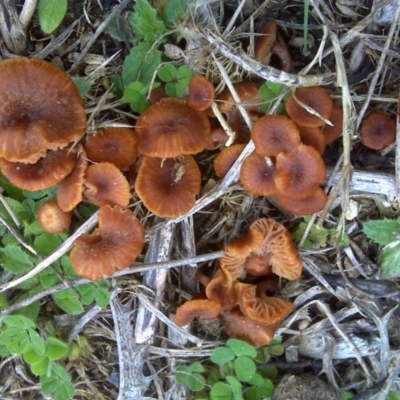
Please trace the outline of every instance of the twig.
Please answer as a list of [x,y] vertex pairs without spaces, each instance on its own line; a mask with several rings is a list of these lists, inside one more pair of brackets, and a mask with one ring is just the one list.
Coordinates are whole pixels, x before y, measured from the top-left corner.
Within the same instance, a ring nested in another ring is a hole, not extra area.
[[19,16],[19,19],[22,27],[25,31],[29,24],[36,9],[37,3],[38,0],[25,0],[24,3],[23,7]]

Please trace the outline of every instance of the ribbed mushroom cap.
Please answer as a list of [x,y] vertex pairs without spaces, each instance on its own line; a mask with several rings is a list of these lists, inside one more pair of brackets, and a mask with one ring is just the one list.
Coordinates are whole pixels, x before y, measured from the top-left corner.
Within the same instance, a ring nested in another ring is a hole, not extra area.
[[154,104],[141,114],[137,121],[135,130],[138,138],[138,151],[142,154],[153,157],[168,158],[176,157],[182,154],[196,154],[204,150],[208,143],[210,131],[210,123],[206,114],[193,110],[185,101],[175,98],[165,98]]
[[314,147],[321,156],[325,150],[326,142],[326,137],[320,128],[312,127],[307,127],[298,125],[298,130],[299,128],[301,142],[306,145]]
[[56,200],[51,200],[45,202],[41,204],[37,212],[37,220],[39,225],[43,231],[53,234],[59,233],[65,230],[69,226],[72,216],[71,212],[64,212],[59,206]]
[[206,77],[199,75],[194,76],[190,79],[188,87],[189,93],[187,100],[188,105],[197,111],[204,111],[211,106],[213,100],[215,95],[215,91],[214,86]]
[[237,297],[235,288],[227,282],[225,275],[223,274],[221,270],[218,270],[214,276],[206,286],[206,295],[208,299],[214,302],[219,304],[221,307],[221,312],[225,312],[230,310],[237,305]]
[[289,199],[281,195],[277,194],[277,199],[279,203],[283,208],[292,213],[296,215],[311,215],[322,210],[325,206],[327,202],[327,196],[323,189],[318,188],[316,192],[308,198],[301,200],[295,200]]
[[137,155],[137,138],[134,129],[116,127],[102,128],[97,134],[90,137],[86,142],[84,146],[87,156],[89,160],[96,163],[107,162],[111,163],[121,169],[130,165],[133,163]]
[[272,254],[268,252],[262,255],[254,254],[249,255],[246,260],[244,267],[245,271],[249,274],[253,276],[258,276],[256,277],[268,275],[271,271],[271,265],[270,265]]
[[76,164],[77,160],[75,151],[70,149],[63,149],[59,150],[49,150],[44,158],[40,158],[35,164],[28,164],[16,162],[10,162],[3,158],[0,161],[0,168],[3,174],[11,183],[20,188],[32,191],[36,191],[45,189],[55,185],[71,173]]
[[213,164],[216,175],[220,178],[226,177],[225,176],[236,161],[246,146],[247,145],[241,144],[237,144],[227,147],[223,148],[219,154],[215,158]]
[[288,152],[292,151],[301,143],[300,138],[299,130],[295,123],[288,117],[279,115],[266,115],[254,123],[251,133],[251,138],[254,142],[256,152],[264,157],[276,156],[282,152]]
[[240,183],[246,191],[256,196],[267,196],[276,193],[275,179],[275,166],[272,164],[268,165],[264,157],[254,152],[243,161],[240,172]]
[[271,20],[264,23],[261,28],[257,35],[255,44],[254,53],[255,59],[261,62],[266,65],[269,64],[272,53],[271,54],[272,47],[276,40],[276,35],[277,25],[275,21]]
[[226,332],[229,337],[243,340],[255,346],[265,346],[273,340],[275,333],[279,326],[279,322],[274,324],[261,323],[245,316],[238,307],[222,315],[225,325]]
[[[295,95],[298,100],[319,114],[323,119],[328,119],[333,108],[333,103],[328,91],[323,87],[304,87],[295,89]],[[286,105],[286,110],[290,118],[300,125],[314,127],[321,127],[325,122],[318,116],[309,112],[301,105],[297,102],[292,92],[287,100]]]
[[322,129],[323,134],[325,138],[325,144],[329,144],[338,138],[339,138],[342,133],[343,125],[343,111],[339,106],[334,105],[330,115],[329,114],[328,120],[334,125],[325,124]]
[[365,118],[362,124],[360,134],[363,145],[371,149],[380,150],[392,143],[395,139],[396,133],[396,127],[395,123],[388,114],[381,112],[373,112]]
[[256,220],[251,224],[250,228],[259,230],[263,235],[264,241],[258,250],[254,252],[257,255],[269,258],[271,267],[272,265],[272,272],[281,277],[290,280],[298,279],[301,275],[302,269],[302,262],[299,256],[290,234],[288,230],[281,224],[271,219],[261,218]]
[[264,238],[262,233],[257,229],[250,227],[246,233],[235,239],[225,246],[224,249],[225,253],[229,253],[234,257],[241,259],[248,257],[250,253],[256,251],[260,247],[262,243]]
[[58,183],[57,190],[57,201],[60,208],[62,210],[65,212],[71,211],[82,201],[82,197],[84,178],[85,171],[88,163],[86,158],[86,154],[83,149],[79,157],[74,169],[69,175]]
[[246,275],[244,267],[246,261],[246,257],[240,258],[236,257],[235,255],[229,252],[225,251],[223,256],[219,259],[219,263],[220,269],[224,276],[224,285],[229,287],[238,279],[244,279]]
[[[254,103],[257,103],[260,98],[258,94],[259,89],[259,85],[257,83],[248,81],[243,81],[232,84],[237,93],[242,105],[247,105],[245,104],[254,100]],[[225,87],[223,91],[216,97],[218,103],[218,107],[221,112],[226,112],[230,110],[235,106],[235,102],[231,93],[228,87]]]
[[71,141],[77,141],[83,136],[86,125],[86,118],[82,101],[76,86],[67,74],[50,63],[39,59],[15,58],[0,61],[0,84],[2,89],[0,95],[0,156],[12,162],[34,163],[46,155],[46,151],[66,147]]
[[128,181],[119,169],[115,165],[108,163],[101,163],[97,164],[91,165],[85,169],[84,194],[89,201],[98,206],[111,205],[128,206],[131,197],[129,185]]
[[85,278],[93,280],[98,280],[111,276],[114,272],[116,268],[123,269],[133,263],[142,250],[144,243],[144,230],[142,225],[130,210],[123,210],[117,206],[113,208],[107,205],[101,208],[98,215],[99,227],[91,234],[84,234],[80,236],[75,240],[73,249],[70,256],[71,263],[73,268],[76,273]]
[[237,282],[235,286],[236,291],[240,308],[244,315],[259,322],[271,324],[280,322],[291,310],[293,308],[293,304],[282,299],[272,297],[268,297],[262,294],[259,298],[256,294],[256,285],[254,285]]
[[184,304],[177,308],[176,313],[174,319],[175,324],[179,326],[183,326],[187,325],[192,322],[195,317],[199,317],[208,320],[216,318],[220,314],[221,308],[219,304],[209,300],[205,299],[197,299],[185,302]]
[[276,159],[276,164],[275,183],[277,192],[284,196],[293,200],[302,200],[314,194],[324,180],[326,172],[326,168],[323,160],[317,150],[312,147],[301,144],[296,150],[289,153],[279,153]]
[[148,157],[144,157],[140,166],[137,178],[135,184],[135,190],[137,194],[147,208],[156,215],[160,217],[173,218],[184,214],[190,210],[195,202],[195,196],[200,192],[201,176],[200,170],[192,156],[182,156],[178,159],[164,159]]

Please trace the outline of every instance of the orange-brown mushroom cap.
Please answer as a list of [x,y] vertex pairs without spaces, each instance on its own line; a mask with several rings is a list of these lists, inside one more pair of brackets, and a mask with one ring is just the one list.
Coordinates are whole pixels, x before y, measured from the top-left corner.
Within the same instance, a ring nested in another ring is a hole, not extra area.
[[86,158],[86,154],[83,149],[79,157],[75,167],[73,171],[65,178],[58,183],[57,190],[57,201],[60,208],[65,212],[71,211],[82,201],[82,197],[84,178],[85,171],[88,163]]
[[75,240],[73,249],[70,256],[71,263],[73,268],[76,273],[85,278],[93,280],[98,280],[111,276],[114,272],[116,268],[123,269],[133,263],[142,250],[144,243],[144,230],[142,225],[130,210],[122,210],[119,206],[111,207],[107,205],[101,208],[98,215],[99,227],[91,234],[84,234],[80,236]]
[[300,138],[299,130],[295,123],[288,117],[279,115],[265,115],[265,116],[256,121],[251,132],[251,137],[255,145],[255,151],[259,154],[265,157],[276,156],[281,152],[288,152],[293,150],[301,143]]
[[266,345],[273,340],[275,333],[279,326],[279,322],[272,324],[263,323],[250,319],[242,313],[238,307],[222,315],[225,324],[225,328],[229,337],[243,340],[255,346],[261,346]]
[[46,151],[66,147],[71,141],[77,141],[83,136],[86,125],[86,118],[83,105],[77,87],[67,74],[50,63],[39,59],[14,58],[5,60],[0,62],[0,83],[2,89],[0,95],[0,156],[12,162],[34,163],[46,155]]
[[317,150],[312,147],[301,144],[296,150],[289,153],[279,153],[276,159],[276,163],[275,184],[278,192],[284,196],[293,200],[302,200],[314,194],[324,180],[326,172],[326,168],[323,160]]
[[135,190],[137,194],[147,208],[156,215],[160,217],[173,218],[184,214],[190,210],[195,202],[195,196],[200,192],[201,174],[196,162],[192,156],[182,156],[178,159],[164,159],[148,157],[145,156],[142,161],[135,184]]
[[261,62],[266,65],[269,64],[272,53],[271,54],[272,47],[276,40],[276,35],[277,25],[275,21],[271,20],[264,23],[261,28],[259,32],[259,36],[257,36],[254,51],[254,55],[255,59]]
[[238,279],[243,279],[246,275],[244,268],[245,263],[246,259],[245,257],[241,258],[236,257],[235,255],[227,251],[225,251],[223,256],[219,259],[219,263],[220,269],[224,277],[224,285],[228,287],[232,285],[232,283]]
[[210,131],[210,123],[207,115],[201,112],[198,112],[191,108],[185,101],[174,98],[165,98],[154,104],[141,114],[137,121],[135,129],[138,137],[138,151],[142,154],[153,157],[168,158],[176,157],[182,154],[196,154],[204,150],[208,143]]
[[40,158],[35,164],[28,164],[17,162],[10,162],[3,158],[0,161],[0,168],[3,174],[11,183],[20,188],[32,191],[36,191],[45,189],[55,185],[71,173],[77,162],[76,154],[75,150],[65,149],[59,150],[49,150],[44,158]]
[[362,125],[360,132],[361,140],[364,146],[376,150],[380,150],[392,143],[395,139],[396,133],[396,127],[395,123],[388,114],[381,112],[373,112],[365,118]]
[[108,128],[104,128],[95,135],[91,136],[86,142],[84,146],[87,156],[89,160],[96,163],[105,162],[111,163],[121,169],[130,165],[134,162],[137,154],[137,138],[133,129],[117,127],[110,127]]
[[[246,81],[241,81],[233,84],[235,90],[240,100],[242,105],[246,106],[249,102],[260,103],[259,99],[259,84],[254,82]],[[218,103],[218,107],[221,112],[226,112],[232,109],[236,103],[235,102],[231,93],[228,87],[225,87],[223,91],[216,97]]]
[[292,93],[287,100],[286,105],[286,110],[288,114],[294,121],[300,125],[314,127],[321,127],[325,122],[318,116],[309,112],[301,105],[296,100],[296,98],[302,103],[309,107],[319,114],[323,119],[328,119],[333,108],[333,102],[327,90],[323,87],[304,87],[295,89],[295,95]]
[[237,305],[237,296],[235,288],[230,284],[228,284],[225,274],[221,270],[217,270],[214,276],[208,283],[206,287],[206,295],[208,299],[221,305],[221,312],[225,312],[230,310]]
[[188,87],[189,93],[187,100],[188,105],[197,111],[204,111],[211,106],[215,93],[214,85],[206,77],[199,75],[194,76],[190,79]]
[[43,231],[53,234],[59,233],[63,231],[67,228],[70,223],[72,214],[69,212],[64,212],[59,206],[56,200],[50,200],[41,204],[37,212],[37,220],[39,225]]
[[220,314],[221,310],[221,306],[217,303],[206,299],[198,299],[192,300],[186,302],[176,309],[176,313],[174,319],[175,324],[179,326],[183,326],[187,325],[192,322],[195,317],[200,317],[207,320],[216,318]]
[[215,173],[219,178],[223,178],[228,172],[236,161],[246,146],[247,145],[241,144],[236,144],[231,146],[223,148],[219,154],[215,158],[213,164]]
[[298,125],[301,141],[303,144],[314,147],[321,156],[325,150],[326,142],[326,136],[320,128],[313,127],[309,127]]
[[324,190],[319,187],[316,192],[309,197],[305,199],[301,200],[295,200],[289,199],[279,194],[276,195],[278,201],[281,206],[288,211],[296,215],[310,215],[318,212],[322,210],[325,206],[327,202],[327,196]]
[[341,135],[343,127],[343,111],[339,106],[334,105],[330,115],[328,119],[333,125],[325,124],[322,130],[323,134],[325,138],[325,143],[328,144],[332,143],[335,140]]
[[209,141],[206,147],[207,150],[214,150],[223,147],[226,143],[228,139],[228,135],[222,127],[215,127],[211,129],[211,130],[209,138]]
[[276,192],[275,179],[275,168],[274,164],[268,165],[264,157],[254,152],[244,160],[240,172],[240,183],[246,191],[256,196],[266,196],[274,194]]
[[84,194],[89,201],[98,206],[111,205],[128,206],[131,197],[129,183],[120,170],[114,165],[110,163],[100,163],[98,164],[91,165],[85,169]]

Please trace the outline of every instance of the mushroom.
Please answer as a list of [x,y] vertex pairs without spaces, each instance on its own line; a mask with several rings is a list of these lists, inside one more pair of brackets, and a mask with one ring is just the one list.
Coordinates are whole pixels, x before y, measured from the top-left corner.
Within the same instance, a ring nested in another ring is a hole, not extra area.
[[11,183],[20,188],[32,191],[36,191],[45,189],[55,185],[71,173],[76,164],[76,151],[67,148],[58,150],[49,150],[44,158],[40,158],[35,164],[29,164],[18,162],[11,162],[3,158],[0,161],[0,168],[2,173]]
[[149,157],[145,156],[141,163],[135,185],[135,191],[146,207],[152,212],[159,217],[172,218],[182,215],[189,211],[192,207],[195,201],[195,196],[200,192],[201,176],[200,170],[192,156],[182,156],[177,159],[170,158],[164,159]]
[[281,152],[276,158],[276,164],[275,183],[277,192],[284,196],[293,200],[302,200],[314,194],[325,177],[326,169],[324,162],[317,150],[312,147],[301,144],[295,150],[288,153]]
[[108,127],[100,130],[97,134],[90,137],[86,142],[84,146],[88,159],[93,162],[97,163],[106,162],[111,163],[121,169],[130,165],[134,162],[137,154],[137,139],[133,129],[126,128]]
[[331,143],[338,138],[342,134],[343,124],[343,111],[339,106],[334,105],[331,113],[328,118],[332,125],[325,124],[322,129],[323,134],[325,138],[326,145]]
[[138,151],[142,154],[153,157],[168,158],[176,157],[182,154],[196,154],[204,150],[208,143],[210,131],[210,123],[206,114],[193,110],[185,101],[175,98],[164,98],[154,104],[141,114],[137,121],[135,129],[137,134],[138,142]]
[[324,190],[319,187],[316,192],[309,197],[302,200],[293,200],[286,197],[278,193],[276,196],[279,203],[283,208],[292,213],[296,215],[310,215],[320,211],[324,208],[327,202],[327,196]]
[[101,163],[97,164],[91,165],[85,169],[84,189],[83,193],[88,200],[98,206],[111,205],[128,206],[131,197],[129,185],[128,181],[119,169],[114,165],[110,163]]
[[268,164],[264,157],[254,152],[243,161],[240,172],[240,183],[246,191],[256,196],[266,196],[274,194],[276,192],[275,177],[275,167],[270,161]]
[[[328,91],[323,87],[307,87],[297,88],[288,98],[286,102],[286,110],[290,118],[299,125],[313,127],[321,127],[329,117],[333,108],[333,103]],[[311,114],[302,104],[313,110],[314,114]],[[303,104],[298,103],[299,100]]]
[[83,105],[77,87],[67,74],[48,62],[39,59],[13,58],[0,62],[0,80],[2,89],[0,95],[0,157],[11,162],[36,163],[39,159],[45,157],[47,151],[66,147],[70,143],[78,140],[83,136],[86,125],[86,118]]
[[66,229],[69,225],[71,220],[72,212],[64,212],[59,206],[56,200],[50,200],[41,204],[37,212],[37,219],[38,223],[42,230],[48,233],[55,234],[60,233]]
[[230,310],[238,304],[236,291],[233,285],[228,283],[225,274],[220,270],[218,270],[213,277],[209,282],[206,287],[206,295],[208,299],[220,305],[221,312],[225,312]]
[[84,234],[80,236],[75,240],[73,249],[70,256],[71,263],[74,270],[78,275],[91,280],[98,280],[111,276],[114,272],[116,268],[123,269],[129,266],[141,252],[144,244],[144,230],[142,225],[130,210],[123,210],[118,206],[113,207],[106,205],[100,209],[98,215],[99,227],[91,234]]
[[317,150],[320,155],[322,155],[325,149],[326,143],[326,136],[320,128],[316,127],[309,127],[298,125],[298,130],[299,128],[301,142],[306,145],[311,146]]
[[214,86],[206,77],[199,75],[192,77],[189,82],[188,86],[189,94],[187,100],[187,104],[195,110],[198,111],[204,111],[211,106],[213,100],[215,95],[215,91]]
[[247,145],[241,144],[236,144],[222,149],[220,153],[215,157],[213,164],[216,175],[220,178],[224,178],[233,165],[236,161],[246,146]]
[[363,145],[371,149],[380,150],[392,143],[395,139],[396,133],[396,126],[395,122],[391,119],[389,115],[383,112],[371,112],[363,121],[360,133],[361,140]]
[[196,299],[194,300],[187,301],[179,307],[177,308],[176,313],[174,319],[174,323],[179,326],[185,326],[192,322],[195,317],[199,317],[208,320],[216,318],[220,314],[221,310],[221,306],[217,303],[206,299]]
[[222,127],[215,127],[211,129],[211,130],[209,138],[209,141],[206,147],[207,150],[215,150],[225,146],[226,143],[228,139],[228,135]]
[[255,151],[262,156],[265,157],[277,156],[280,152],[290,152],[297,148],[301,144],[299,130],[295,123],[289,117],[278,115],[266,115],[257,120],[253,126],[251,133],[251,139],[253,140],[255,147]]

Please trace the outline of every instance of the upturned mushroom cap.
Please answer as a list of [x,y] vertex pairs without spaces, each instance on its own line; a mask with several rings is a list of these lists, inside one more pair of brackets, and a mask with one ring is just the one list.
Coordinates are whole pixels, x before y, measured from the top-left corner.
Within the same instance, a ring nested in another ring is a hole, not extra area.
[[292,93],[287,100],[286,105],[286,110],[290,118],[298,124],[303,126],[318,127],[322,126],[325,122],[320,117],[307,111],[304,107],[297,102],[296,98],[301,102],[316,112],[324,119],[328,119],[333,108],[333,103],[328,91],[323,87],[305,87],[301,88],[297,88],[294,94]]
[[246,233],[235,239],[225,246],[224,249],[225,253],[229,253],[234,257],[242,259],[247,257],[253,252],[257,250],[261,245],[264,239],[262,232],[255,228],[250,227]]
[[70,149],[62,149],[60,150],[49,150],[44,158],[40,158],[35,164],[28,164],[17,162],[10,162],[3,158],[0,161],[0,168],[3,174],[11,183],[20,188],[32,191],[36,191],[45,189],[55,185],[71,173],[76,164],[77,160],[75,151]]
[[256,196],[266,196],[274,194],[276,192],[275,177],[275,167],[274,164],[268,165],[264,157],[254,152],[243,161],[240,172],[240,183],[246,191]]
[[57,189],[57,201],[60,208],[62,210],[65,212],[72,211],[82,200],[83,187],[85,170],[86,170],[88,163],[86,158],[86,154],[83,149],[79,157],[75,167],[73,171],[65,178],[61,180],[58,184]]
[[228,286],[228,287],[232,285],[235,280],[239,279],[245,279],[246,273],[244,267],[246,261],[246,257],[238,258],[233,254],[229,252],[225,251],[223,256],[219,260],[219,265],[222,272],[224,276],[224,285]]
[[70,256],[71,263],[73,268],[76,273],[85,278],[92,280],[98,280],[111,276],[114,272],[116,268],[123,269],[133,263],[142,250],[144,243],[144,230],[142,225],[130,210],[122,210],[119,206],[111,207],[107,205],[101,208],[98,215],[99,227],[91,234],[84,234],[80,236],[75,240],[73,249]]
[[0,156],[9,161],[15,162],[34,163],[46,155],[46,151],[66,147],[71,141],[77,141],[83,136],[86,125],[86,118],[82,101],[76,86],[67,74],[50,63],[39,59],[14,58],[0,62],[0,83],[2,89],[0,95]]
[[210,123],[206,114],[193,110],[185,101],[175,98],[165,98],[154,104],[141,114],[137,121],[135,129],[138,137],[138,151],[142,154],[153,157],[168,158],[176,157],[182,154],[196,154],[204,150],[208,143],[210,131]]
[[106,162],[111,163],[121,169],[130,165],[133,163],[137,155],[137,139],[134,129],[113,127],[101,129],[97,134],[90,137],[86,142],[84,146],[88,159],[93,162],[97,163]]
[[396,123],[392,120],[388,114],[381,112],[373,112],[365,118],[362,124],[360,134],[363,145],[371,149],[380,150],[392,143],[395,139],[396,133]]
[[215,95],[215,91],[214,86],[206,77],[199,75],[194,76],[190,79],[188,87],[189,93],[187,100],[188,105],[197,111],[204,111],[211,106],[213,100]]
[[246,146],[247,145],[241,144],[237,144],[227,147],[223,148],[219,154],[215,158],[213,164],[215,173],[219,178],[223,178],[228,172],[236,161]]
[[167,218],[173,218],[184,214],[190,210],[195,202],[195,196],[200,192],[201,174],[199,169],[193,157],[189,156],[182,156],[178,159],[164,159],[148,157],[145,156],[141,163],[135,185],[135,191],[146,207],[157,216]]
[[293,304],[285,300],[273,297],[268,297],[262,294],[259,298],[256,294],[256,285],[247,284],[236,281],[235,286],[240,308],[244,315],[254,320],[264,323],[272,324],[280,322],[291,310],[293,308]]
[[218,270],[210,281],[206,287],[206,295],[208,299],[214,302],[219,304],[221,308],[221,312],[225,312],[230,310],[237,305],[237,296],[235,288],[230,284],[228,284],[225,276],[220,269]]
[[273,340],[275,333],[279,326],[279,322],[274,324],[261,323],[245,316],[238,307],[222,315],[225,325],[226,331],[229,337],[243,340],[255,346],[262,346],[266,345]]
[[208,320],[216,318],[220,314],[221,310],[221,306],[217,303],[206,299],[197,299],[185,302],[184,304],[177,308],[176,313],[174,319],[175,324],[179,326],[183,326],[187,325],[192,322],[195,317],[199,317]]
[[264,23],[261,28],[256,39],[254,51],[254,55],[255,59],[261,62],[266,65],[268,65],[270,61],[272,55],[271,51],[274,44],[276,40],[276,35],[277,25],[275,21],[271,20]]
[[254,123],[251,133],[251,138],[254,142],[255,146],[255,151],[263,157],[277,156],[280,152],[289,152],[294,150],[301,143],[300,138],[299,130],[295,123],[288,117],[279,115],[266,115]]
[[41,204],[37,212],[37,220],[39,225],[43,231],[53,234],[59,233],[63,231],[67,228],[70,223],[72,214],[69,212],[64,212],[59,206],[56,200],[51,200],[45,202]]
[[275,183],[277,192],[284,196],[293,200],[302,200],[310,196],[315,193],[325,178],[326,168],[323,160],[317,150],[312,147],[301,144],[297,149],[288,153],[281,152],[276,158],[276,164]]
[[289,199],[279,194],[276,196],[279,203],[283,208],[292,213],[296,215],[311,215],[320,211],[324,208],[327,202],[327,196],[324,190],[319,187],[314,194],[307,198],[302,200],[295,200]]

